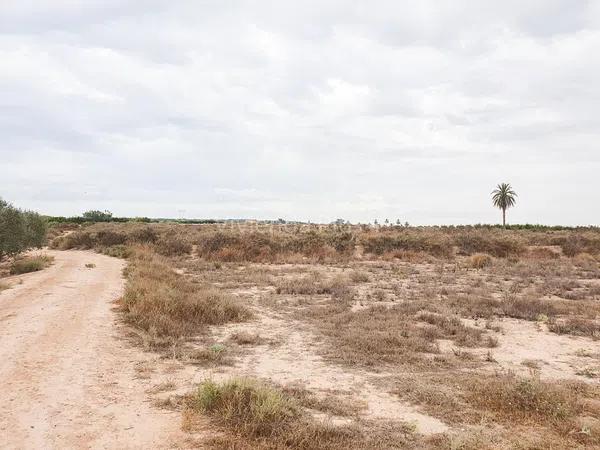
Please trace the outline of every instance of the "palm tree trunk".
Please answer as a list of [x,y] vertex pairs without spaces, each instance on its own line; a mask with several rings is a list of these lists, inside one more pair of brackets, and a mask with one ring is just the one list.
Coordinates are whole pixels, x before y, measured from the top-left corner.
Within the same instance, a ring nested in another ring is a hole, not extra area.
[[503,227],[506,228],[506,208],[504,208],[502,209],[503,215]]

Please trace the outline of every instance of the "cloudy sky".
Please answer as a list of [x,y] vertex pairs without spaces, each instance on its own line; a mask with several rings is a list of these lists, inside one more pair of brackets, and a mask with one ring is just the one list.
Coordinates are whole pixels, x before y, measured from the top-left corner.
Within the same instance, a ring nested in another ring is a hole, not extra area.
[[1,0],[0,11],[0,196],[18,205],[51,214],[72,215],[88,209],[107,209],[126,216],[279,218],[330,222],[338,216],[356,222],[399,218],[414,224],[497,222],[502,216],[491,207],[489,195],[497,182],[510,181],[519,194],[518,206],[509,213],[509,222],[600,224],[600,0],[506,0],[354,1],[342,0],[264,1],[210,0]]

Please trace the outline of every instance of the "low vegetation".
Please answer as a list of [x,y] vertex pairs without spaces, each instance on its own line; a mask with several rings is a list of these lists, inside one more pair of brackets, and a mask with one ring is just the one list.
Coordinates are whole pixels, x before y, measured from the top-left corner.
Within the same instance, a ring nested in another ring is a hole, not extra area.
[[10,275],[16,275],[39,271],[45,269],[51,265],[54,258],[50,256],[41,254],[43,255],[30,256],[22,257],[16,259],[11,263],[10,268]]
[[[187,402],[188,411],[207,415],[223,431],[222,435],[211,440],[208,444],[215,448],[256,449],[293,449],[308,450],[327,449],[373,450],[383,448],[407,448],[416,444],[416,439],[408,427],[399,426],[392,432],[388,431],[372,430],[368,434],[362,424],[344,425],[334,425],[314,418],[297,399],[282,390],[267,385],[255,380],[244,378],[234,378],[221,383],[208,380],[201,384],[196,392],[189,396]],[[311,406],[318,407],[318,403],[310,402]]]
[[250,317],[249,311],[230,296],[211,286],[194,284],[175,272],[168,261],[148,248],[138,247],[132,252],[126,272],[127,282],[122,304],[126,321],[149,334],[159,342],[161,338],[176,339],[202,332],[204,326],[244,320]]
[[[251,449],[500,448],[592,448],[599,445],[600,434],[597,385],[598,355],[592,349],[600,335],[600,230],[592,228],[570,229],[531,227],[450,227],[282,226],[238,228],[212,224],[199,226],[135,223],[101,223],[58,232],[51,245],[56,248],[86,248],[128,259],[126,291],[121,305],[126,319],[153,348],[166,349],[205,376],[217,373],[230,381],[204,383],[185,400],[186,430],[196,420],[209,421],[218,433],[201,444],[219,448]],[[449,430],[428,436],[393,414],[405,406],[449,426]],[[284,381],[305,380],[306,388],[283,386]],[[527,356],[510,347],[527,342]],[[238,373],[254,374],[257,379],[235,378]],[[185,353],[171,349],[186,341]],[[381,401],[383,417],[373,415]],[[182,403],[164,401],[173,409]]]

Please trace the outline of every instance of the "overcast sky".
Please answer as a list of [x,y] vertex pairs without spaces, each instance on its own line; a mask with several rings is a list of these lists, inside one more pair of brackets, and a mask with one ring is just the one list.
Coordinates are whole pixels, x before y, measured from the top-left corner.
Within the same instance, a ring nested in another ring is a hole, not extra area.
[[0,1],[0,196],[20,206],[58,215],[79,214],[86,209],[108,209],[117,215],[166,217],[265,218],[329,221],[339,217],[358,222],[399,218],[414,224],[498,222],[502,215],[491,206],[490,193],[498,182],[511,182],[520,198],[508,217],[511,223],[600,224],[600,1],[558,0],[304,1],[28,0]]

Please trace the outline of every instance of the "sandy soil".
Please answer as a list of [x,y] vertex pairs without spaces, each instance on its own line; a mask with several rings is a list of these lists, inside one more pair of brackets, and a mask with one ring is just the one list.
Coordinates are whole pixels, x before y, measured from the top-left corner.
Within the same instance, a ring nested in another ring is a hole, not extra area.
[[[51,267],[41,272],[4,279],[12,287],[0,293],[0,410],[0,448],[171,448],[181,446],[180,413],[157,409],[150,404],[148,393],[149,381],[136,376],[136,367],[149,357],[124,340],[112,304],[121,295],[124,283],[122,277],[123,261],[89,252],[71,251],[60,252],[48,251],[56,260]],[[96,267],[85,268],[88,263]]]

